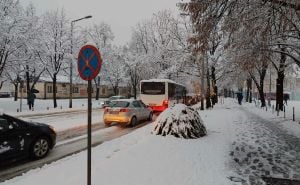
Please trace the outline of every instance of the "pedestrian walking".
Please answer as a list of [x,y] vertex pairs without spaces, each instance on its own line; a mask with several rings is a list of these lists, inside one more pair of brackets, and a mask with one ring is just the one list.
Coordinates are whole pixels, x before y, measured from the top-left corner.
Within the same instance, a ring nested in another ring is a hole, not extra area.
[[237,95],[237,97],[239,105],[243,104],[242,103],[242,101],[243,97],[242,92],[238,92]]
[[287,94],[284,94],[283,96],[284,102],[287,106],[287,100],[289,99],[289,95]]
[[36,96],[32,91],[29,93],[28,100],[29,110],[34,109],[34,101],[36,97]]

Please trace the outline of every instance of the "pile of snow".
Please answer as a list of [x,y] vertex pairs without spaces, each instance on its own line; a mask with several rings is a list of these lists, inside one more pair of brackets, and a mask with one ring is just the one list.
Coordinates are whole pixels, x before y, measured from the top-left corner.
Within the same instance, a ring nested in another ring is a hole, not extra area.
[[168,135],[172,135],[178,138],[192,139],[199,138],[205,136],[207,132],[202,120],[198,112],[191,108],[183,104],[177,104],[167,109],[163,112],[160,115],[156,120],[154,129],[153,134],[165,136]]

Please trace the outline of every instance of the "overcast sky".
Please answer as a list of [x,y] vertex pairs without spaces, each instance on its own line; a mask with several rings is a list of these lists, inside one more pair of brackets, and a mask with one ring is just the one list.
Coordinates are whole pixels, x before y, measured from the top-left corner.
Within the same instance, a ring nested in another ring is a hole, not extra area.
[[93,18],[76,23],[76,26],[86,26],[95,23],[105,22],[111,25],[113,31],[115,35],[115,39],[114,43],[119,45],[124,44],[130,40],[132,27],[138,22],[151,17],[154,13],[160,10],[168,9],[174,12],[174,14],[178,14],[178,9],[175,4],[181,1],[179,0],[112,0],[45,0],[20,0],[25,6],[32,2],[35,6],[39,14],[40,14],[48,10],[55,10],[63,7],[66,11],[68,18],[75,19],[83,17],[87,15],[92,15]]

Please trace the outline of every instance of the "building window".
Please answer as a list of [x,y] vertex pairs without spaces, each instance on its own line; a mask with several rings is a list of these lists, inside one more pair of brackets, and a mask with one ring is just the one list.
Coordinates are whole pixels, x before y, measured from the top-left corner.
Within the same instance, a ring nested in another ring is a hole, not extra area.
[[79,88],[77,87],[73,87],[73,93],[79,93]]
[[47,86],[47,91],[48,93],[52,93],[53,91],[52,86]]
[[103,95],[107,93],[106,92],[105,88],[102,88],[102,93]]

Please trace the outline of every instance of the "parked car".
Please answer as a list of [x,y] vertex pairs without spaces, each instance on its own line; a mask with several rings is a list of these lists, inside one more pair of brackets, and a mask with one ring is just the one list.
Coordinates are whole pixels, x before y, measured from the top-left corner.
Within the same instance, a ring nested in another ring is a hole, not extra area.
[[52,127],[48,125],[40,123],[28,122],[14,117],[6,114],[0,113],[0,165],[4,163],[4,161],[9,161],[14,160],[19,158],[30,157],[35,159],[39,159],[45,157],[48,153],[54,146],[56,143],[56,133]]
[[103,108],[108,107],[111,101],[113,100],[122,99],[126,99],[126,97],[124,96],[111,96],[108,100],[104,101],[104,102],[102,106]]
[[112,122],[115,122],[120,123],[126,125],[134,126],[139,122],[142,120],[147,120],[151,121],[152,119],[153,113],[151,109],[146,106],[143,102],[139,100],[129,99],[121,99],[117,100],[112,100],[109,105],[109,107],[105,108],[103,119],[106,126],[110,126]]

